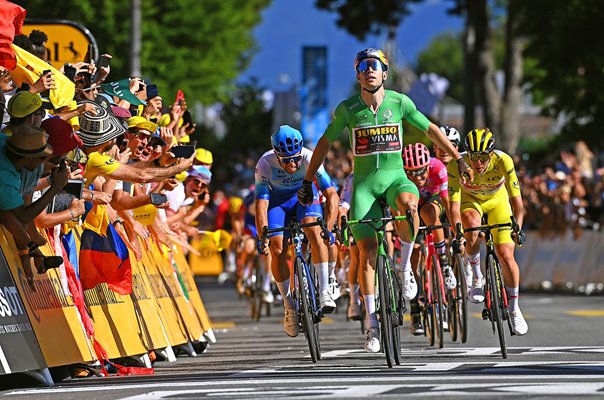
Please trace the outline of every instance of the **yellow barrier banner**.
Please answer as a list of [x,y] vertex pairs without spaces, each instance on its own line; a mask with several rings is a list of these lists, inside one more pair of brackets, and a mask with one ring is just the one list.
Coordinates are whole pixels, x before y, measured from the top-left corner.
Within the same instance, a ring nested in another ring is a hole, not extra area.
[[209,276],[217,276],[223,272],[223,262],[217,242],[211,233],[201,233],[193,238],[190,245],[197,250],[201,254],[199,255],[192,253],[189,254],[189,265],[194,275]]
[[174,246],[173,253],[172,251],[175,263],[181,276],[186,289],[189,295],[189,299],[201,324],[204,333],[212,329],[212,324],[202,300],[189,265],[186,259],[184,252],[180,246]]
[[[74,305],[72,295],[64,291],[58,269],[52,269],[43,274],[34,273],[35,293],[29,286],[20,262],[17,249],[11,234],[1,227],[0,238],[0,245],[5,256],[17,288],[22,299],[45,360],[49,367],[85,362],[96,360],[96,356],[84,330],[78,311]],[[45,255],[53,255],[49,245],[39,247]]]
[[171,345],[180,345],[188,342],[187,332],[183,320],[179,317],[177,309],[164,282],[164,280],[155,259],[152,255],[154,249],[150,245],[150,249],[143,251],[141,263],[144,267],[144,271],[150,284],[153,295],[156,300],[161,320],[164,321],[164,328],[168,337],[168,340]]
[[184,295],[183,289],[178,279],[174,266],[170,257],[170,253],[166,251],[165,253],[153,243],[151,245],[152,251],[152,255],[155,259],[163,281],[177,309],[179,317],[183,320],[185,329],[189,340],[194,341],[200,340],[204,332],[191,303]]

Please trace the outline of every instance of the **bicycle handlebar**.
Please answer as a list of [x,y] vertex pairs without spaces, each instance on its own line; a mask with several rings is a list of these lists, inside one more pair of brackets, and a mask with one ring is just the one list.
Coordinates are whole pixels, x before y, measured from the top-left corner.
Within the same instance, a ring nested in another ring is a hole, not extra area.
[[[413,229],[413,218],[411,212],[407,209],[406,215],[392,216],[393,215],[382,217],[370,218],[355,220],[347,220],[344,214],[341,218],[341,228],[343,239],[341,242],[346,246],[349,246],[348,227],[352,225],[363,224],[367,224],[371,226],[376,231],[383,228],[389,222],[407,220],[409,224],[411,232]],[[379,226],[375,226],[380,223],[382,224]],[[413,240],[415,239],[412,231]]]
[[268,229],[267,225],[263,227],[262,232],[261,239],[266,240],[269,234],[279,232],[294,232],[299,231],[304,228],[311,227],[319,225],[321,229],[321,236],[326,235],[328,231],[322,218],[317,218],[317,220],[312,222],[303,224],[296,221],[289,222],[291,223],[287,226],[276,228]]
[[[518,225],[514,216],[510,217],[511,222],[500,224],[496,224],[482,225],[477,227],[467,228],[462,231],[466,232],[479,231],[485,232],[493,229],[505,227],[511,227],[514,233],[519,233],[520,229],[519,225]],[[461,224],[458,223],[458,232],[460,232]]]
[[427,233],[429,233],[435,230],[442,229],[447,229],[451,227],[452,226],[448,223],[446,223],[439,225],[435,225],[421,226],[419,227],[419,231],[424,231]]

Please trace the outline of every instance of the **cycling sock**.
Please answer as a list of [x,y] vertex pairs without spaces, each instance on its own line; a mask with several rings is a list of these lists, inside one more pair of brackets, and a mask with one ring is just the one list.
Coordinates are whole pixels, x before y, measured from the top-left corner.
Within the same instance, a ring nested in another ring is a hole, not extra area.
[[406,272],[410,270],[411,270],[411,266],[410,259],[412,254],[413,246],[414,243],[411,243],[405,242],[401,240],[401,254],[402,272]]
[[473,275],[472,267],[468,260],[466,255],[464,255],[463,260],[465,271],[465,272],[467,279],[471,280]]
[[519,287],[506,287],[506,289],[508,297],[509,307],[510,311],[513,311],[519,309],[518,303],[519,293]]
[[437,254],[439,255],[444,254],[446,254],[446,246],[445,240],[442,240],[442,241],[435,243],[434,244],[435,249]]
[[335,282],[336,278],[335,269],[336,262],[334,261],[330,261],[326,264],[328,264],[329,277],[332,278]]
[[366,313],[366,328],[369,329],[374,328],[378,328],[379,326],[377,319],[377,316],[375,310],[375,295],[374,294],[370,295],[363,295]]
[[276,282],[279,292],[281,295],[283,299],[283,303],[285,308],[292,309],[294,308],[294,303],[291,295],[290,286],[290,280],[289,278],[282,282]]
[[322,262],[324,263],[319,263],[315,264],[315,267],[318,275],[319,283],[319,288],[321,293],[328,291],[329,287],[329,276],[328,263],[326,262]]
[[271,279],[271,275],[266,273],[263,276],[263,280],[262,289],[263,291],[268,292],[270,291]]
[[470,264],[472,268],[474,277],[474,280],[482,280],[483,277],[480,266],[480,253],[479,253],[472,255],[468,254],[467,257]]

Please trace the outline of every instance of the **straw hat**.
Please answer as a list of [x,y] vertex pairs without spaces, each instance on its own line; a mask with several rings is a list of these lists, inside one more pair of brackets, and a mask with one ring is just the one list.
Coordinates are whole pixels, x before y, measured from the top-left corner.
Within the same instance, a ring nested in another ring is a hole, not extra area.
[[39,128],[29,124],[22,124],[15,128],[12,135],[8,139],[6,145],[7,149],[20,156],[29,158],[44,157],[52,154],[53,150],[47,141],[47,135],[45,131]]

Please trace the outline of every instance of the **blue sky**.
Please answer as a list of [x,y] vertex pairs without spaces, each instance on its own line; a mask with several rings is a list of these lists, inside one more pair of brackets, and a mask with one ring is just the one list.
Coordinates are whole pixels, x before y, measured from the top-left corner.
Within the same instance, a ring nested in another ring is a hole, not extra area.
[[[245,80],[252,76],[257,77],[261,85],[272,90],[281,90],[299,84],[301,80],[301,64],[302,46],[328,46],[328,77],[329,103],[331,110],[342,100],[347,97],[354,82],[353,59],[357,51],[367,47],[381,47],[384,37],[371,37],[364,42],[360,42],[344,31],[336,27],[334,14],[317,10],[314,6],[314,0],[273,0],[272,4],[263,14],[263,22],[255,29],[254,34],[259,47],[259,51],[240,80]],[[434,36],[449,31],[461,31],[463,24],[462,18],[447,15],[446,10],[452,3],[447,0],[427,0],[412,7],[412,14],[404,20],[397,32],[399,63],[414,64],[417,56],[429,43]]]

